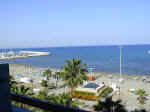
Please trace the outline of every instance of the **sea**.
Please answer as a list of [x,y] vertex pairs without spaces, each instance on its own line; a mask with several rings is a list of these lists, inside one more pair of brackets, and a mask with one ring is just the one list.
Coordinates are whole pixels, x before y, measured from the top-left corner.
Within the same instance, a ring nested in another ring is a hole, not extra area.
[[[79,47],[81,46],[75,47],[59,47],[31,48],[23,48],[9,49],[5,49],[6,52],[12,50],[16,52],[21,51],[19,50],[36,51],[40,51],[49,52],[52,54],[49,56],[43,56],[20,59],[2,60],[0,60],[0,62],[1,62],[13,64],[22,64],[34,66],[43,67],[57,68],[60,69],[66,64],[66,60],[72,60],[73,58],[77,58],[81,59],[83,63],[87,64],[87,69],[89,68],[93,68],[93,72],[100,72],[115,73],[119,73],[120,69],[120,46],[114,46],[85,46]],[[125,74],[135,74],[146,75],[150,74],[150,54],[147,52],[150,51],[150,45],[125,45],[123,46],[122,47],[122,73]],[[4,51],[4,49],[1,49],[0,52]]]

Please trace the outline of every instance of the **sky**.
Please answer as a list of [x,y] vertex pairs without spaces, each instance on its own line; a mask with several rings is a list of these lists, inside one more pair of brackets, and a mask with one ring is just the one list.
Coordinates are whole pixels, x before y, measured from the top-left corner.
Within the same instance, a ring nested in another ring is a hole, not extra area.
[[132,44],[150,44],[150,0],[0,0],[0,48],[5,48],[28,47],[44,47],[67,46],[71,46],[104,45],[109,45]]

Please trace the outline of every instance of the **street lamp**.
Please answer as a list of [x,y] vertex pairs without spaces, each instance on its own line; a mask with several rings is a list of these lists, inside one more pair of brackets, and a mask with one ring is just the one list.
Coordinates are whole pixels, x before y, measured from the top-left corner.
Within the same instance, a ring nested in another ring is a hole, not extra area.
[[122,78],[122,46],[120,46],[120,78]]
[[120,85],[121,87],[121,83],[123,79],[122,78],[122,46],[120,46],[120,74],[119,85],[119,100],[120,98],[120,94],[121,90],[120,89],[121,89]]

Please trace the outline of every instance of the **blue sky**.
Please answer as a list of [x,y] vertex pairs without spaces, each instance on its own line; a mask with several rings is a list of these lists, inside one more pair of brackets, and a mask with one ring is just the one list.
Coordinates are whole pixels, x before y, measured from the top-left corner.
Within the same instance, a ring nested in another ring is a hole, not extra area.
[[70,46],[93,45],[101,45],[124,44],[150,44],[150,0],[0,0],[0,47],[35,47],[58,46]]

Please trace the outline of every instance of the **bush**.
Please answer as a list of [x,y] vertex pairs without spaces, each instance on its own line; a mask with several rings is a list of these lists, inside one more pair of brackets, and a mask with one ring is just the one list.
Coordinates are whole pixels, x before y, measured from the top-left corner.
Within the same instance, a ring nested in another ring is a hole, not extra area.
[[148,95],[144,89],[141,89],[137,90],[135,94],[140,96],[138,98],[140,104],[145,104],[145,96],[147,96]]
[[139,103],[143,105],[144,103],[145,105],[145,101],[146,100],[143,99],[139,100]]
[[91,92],[79,91],[75,91],[72,93],[76,94],[85,95],[91,96],[95,96],[96,94]]
[[112,94],[113,89],[109,87],[105,89],[100,93],[100,95],[98,96],[103,97],[107,97],[111,92]]
[[42,80],[41,84],[43,88],[44,87],[48,87],[48,82],[46,80]]

